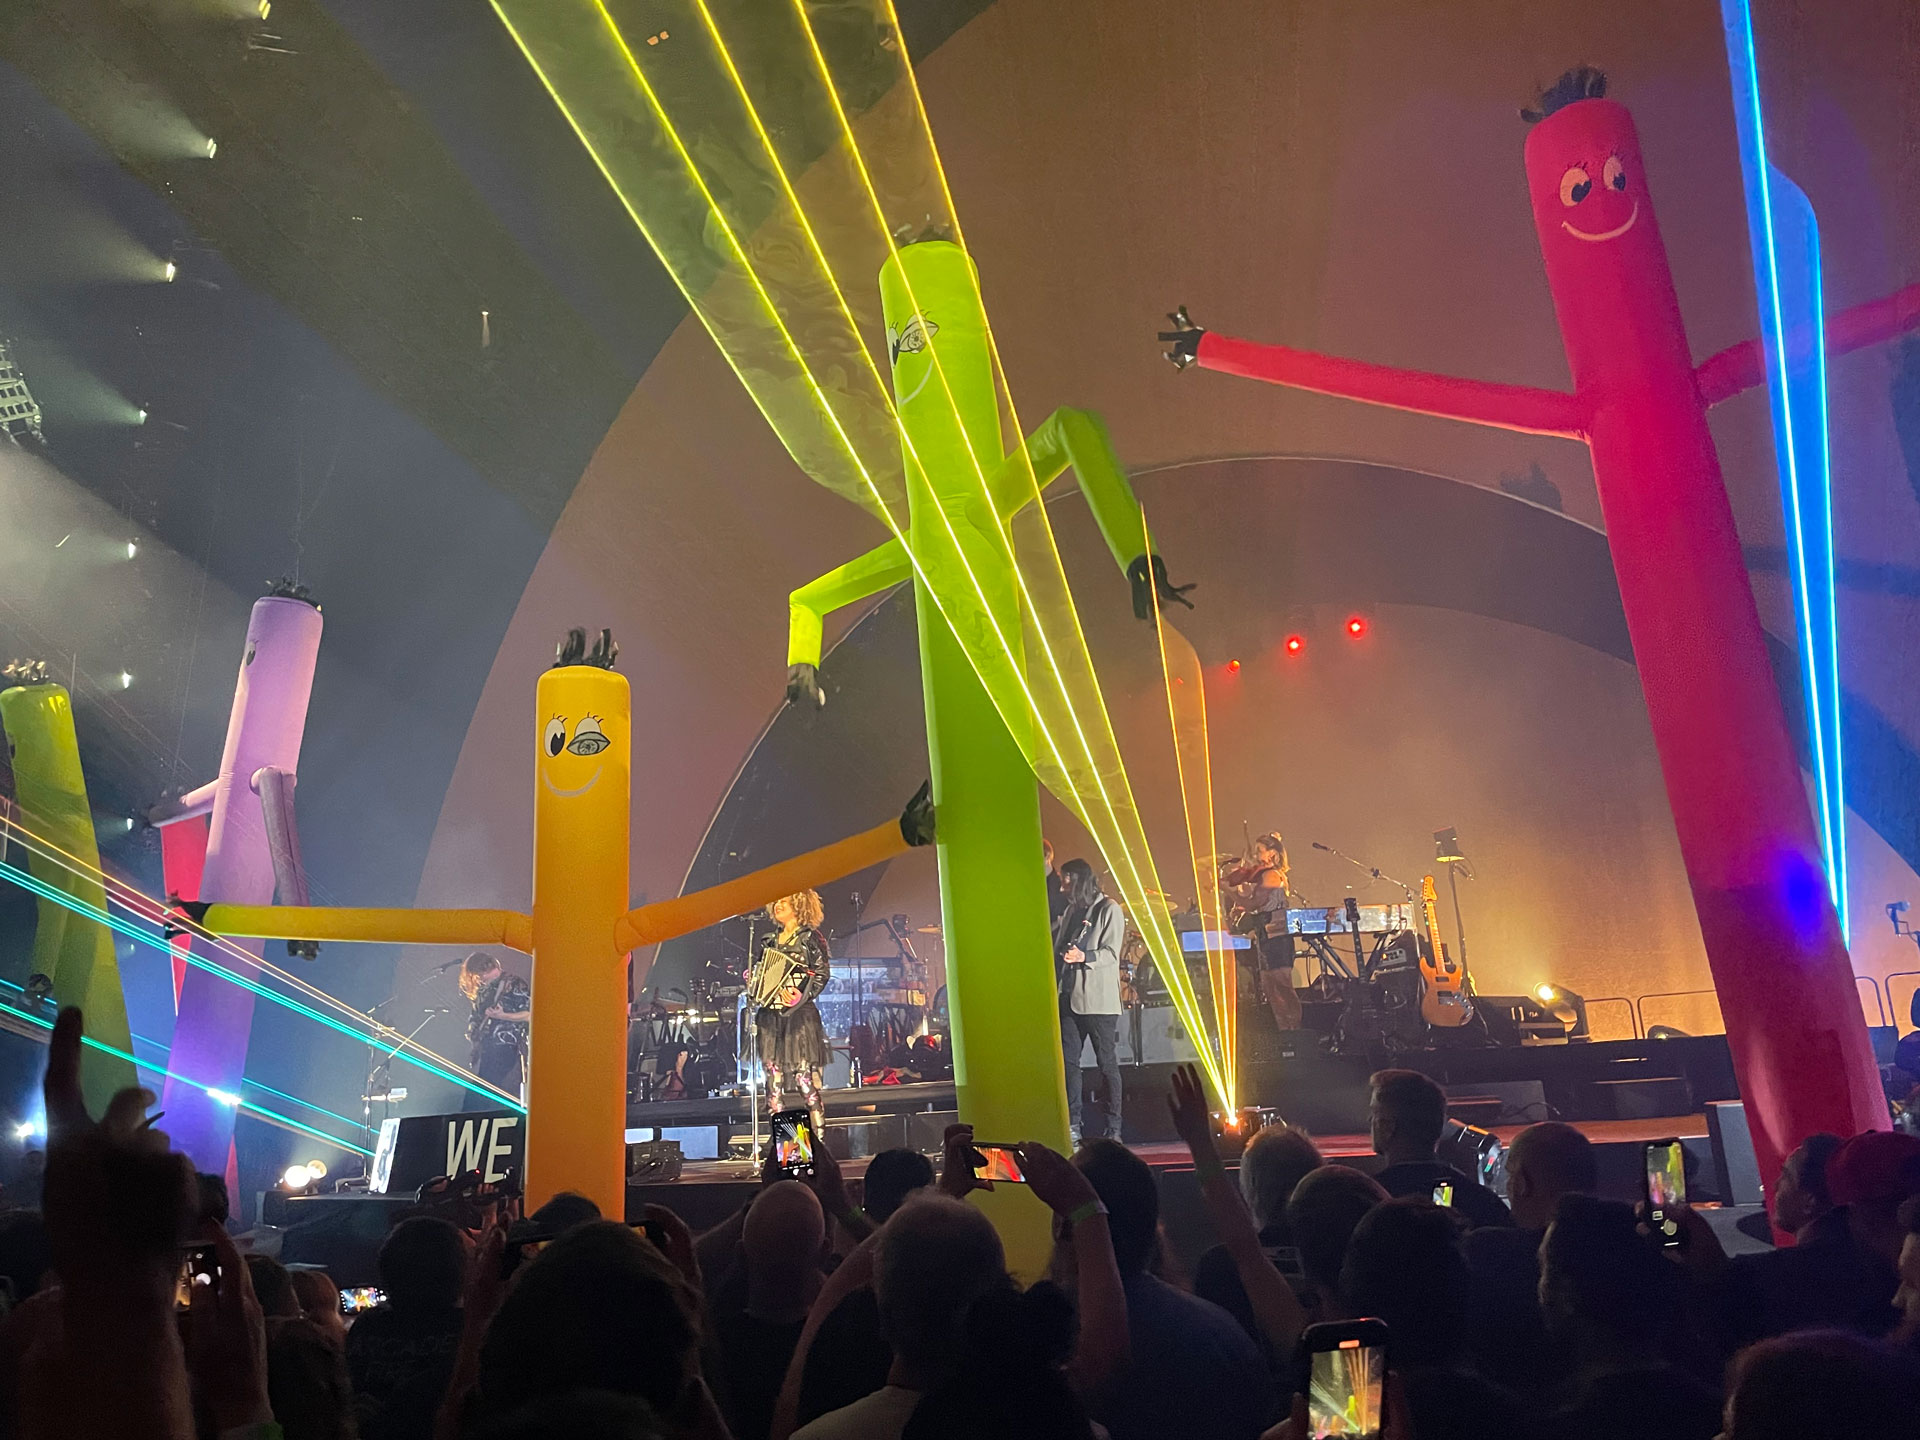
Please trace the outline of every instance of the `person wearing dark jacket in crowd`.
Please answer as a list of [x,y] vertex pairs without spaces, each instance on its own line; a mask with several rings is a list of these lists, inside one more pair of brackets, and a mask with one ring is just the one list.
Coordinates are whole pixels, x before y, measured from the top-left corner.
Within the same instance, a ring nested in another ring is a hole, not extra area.
[[462,1324],[460,1305],[467,1269],[467,1242],[452,1222],[434,1216],[414,1216],[395,1226],[381,1246],[377,1262],[385,1303],[360,1315],[347,1334],[346,1353],[363,1440],[427,1440],[454,1362]]
[[1447,1102],[1444,1090],[1430,1078],[1414,1070],[1388,1069],[1371,1075],[1369,1090],[1369,1124],[1372,1148],[1387,1164],[1374,1176],[1391,1197],[1417,1196],[1431,1199],[1437,1185],[1452,1186],[1452,1208],[1472,1227],[1512,1224],[1512,1217],[1503,1201],[1483,1185],[1437,1159],[1437,1148],[1447,1126]]

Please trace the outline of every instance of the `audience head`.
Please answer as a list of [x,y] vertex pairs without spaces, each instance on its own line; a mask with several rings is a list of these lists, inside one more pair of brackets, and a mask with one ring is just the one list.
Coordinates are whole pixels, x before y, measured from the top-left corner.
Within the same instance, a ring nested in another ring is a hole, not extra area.
[[289,1271],[276,1260],[263,1254],[249,1253],[243,1257],[251,1278],[254,1291],[264,1316],[268,1318],[299,1318],[302,1314],[301,1304],[294,1290]]
[[267,1369],[268,1395],[274,1419],[279,1422],[284,1440],[350,1440],[355,1434],[353,1389],[340,1340],[305,1318],[270,1319],[267,1326]]
[[1346,1166],[1327,1164],[1310,1172],[1298,1182],[1284,1212],[1299,1254],[1303,1274],[1327,1297],[1337,1294],[1345,1252],[1354,1229],[1367,1213],[1388,1199],[1386,1192],[1372,1177]]
[[1436,1082],[1415,1070],[1389,1069],[1376,1072],[1370,1077],[1369,1120],[1373,1150],[1393,1163],[1432,1159],[1445,1128],[1447,1109],[1446,1093]]
[[745,1217],[741,1241],[750,1291],[750,1306],[806,1306],[817,1289],[826,1238],[825,1218],[814,1192],[796,1180],[785,1180],[763,1188],[754,1199]]
[[337,1340],[345,1338],[345,1321],[341,1309],[341,1296],[338,1286],[324,1270],[304,1269],[290,1270],[290,1282],[304,1317]]
[[696,1372],[699,1299],[682,1275],[650,1241],[621,1223],[602,1220],[579,1225],[541,1249],[518,1272],[485,1336],[479,1366],[479,1393],[488,1413],[503,1413],[539,1400],[589,1388],[640,1397],[658,1412],[672,1412]]
[[1097,875],[1090,863],[1084,859],[1076,858],[1062,864],[1059,871],[1065,896],[1070,903],[1084,906],[1092,904],[1102,893]]
[[1306,1132],[1293,1126],[1275,1125],[1262,1128],[1250,1139],[1242,1155],[1239,1168],[1239,1185],[1258,1226],[1264,1229],[1282,1220],[1287,1202],[1303,1176],[1325,1163],[1316,1145]]
[[1022,1292],[1007,1286],[987,1292],[973,1303],[965,1320],[955,1378],[922,1400],[901,1435],[901,1440],[971,1440],[988,1434],[999,1440],[1091,1440],[1089,1419],[1062,1372],[1072,1347],[1074,1320],[1073,1305],[1058,1288],[1044,1283]]
[[1773,1219],[1779,1228],[1796,1235],[1835,1207],[1828,1187],[1827,1168],[1842,1142],[1838,1136],[1825,1132],[1808,1137],[1784,1161],[1773,1194]]
[[1847,1331],[1799,1331],[1758,1343],[1737,1355],[1729,1369],[1723,1440],[1850,1440],[1863,1436],[1914,1436],[1920,1409],[1920,1371],[1911,1355]]
[[541,1231],[556,1235],[581,1224],[603,1218],[601,1210],[593,1200],[577,1192],[565,1191],[556,1194],[528,1216],[528,1220]]
[[392,1308],[398,1311],[449,1309],[459,1304],[464,1288],[468,1262],[466,1242],[460,1230],[449,1221],[435,1216],[413,1216],[394,1227],[381,1246],[376,1260],[382,1287]]
[[1635,1358],[1659,1353],[1681,1311],[1680,1273],[1639,1230],[1631,1205],[1572,1193],[1561,1198],[1541,1246],[1540,1302],[1549,1330],[1571,1341],[1585,1360]]
[[231,1213],[229,1192],[224,1177],[215,1174],[200,1172],[195,1175],[197,1195],[196,1217],[202,1222],[209,1221],[223,1228],[228,1225]]
[[1507,1194],[1516,1224],[1525,1229],[1543,1229],[1550,1221],[1561,1195],[1594,1193],[1598,1188],[1597,1165],[1593,1143],[1573,1125],[1550,1121],[1530,1125],[1516,1134],[1506,1154]]
[[1123,1276],[1144,1271],[1156,1254],[1159,1222],[1159,1195],[1151,1170],[1141,1158],[1117,1140],[1101,1139],[1089,1142],[1073,1155],[1072,1163],[1081,1171],[1108,1212],[1108,1224],[1117,1265]]
[[982,1295],[1008,1286],[1003,1247],[991,1223],[974,1207],[948,1196],[926,1192],[911,1197],[886,1223],[879,1234],[875,1259],[874,1288],[883,1331],[900,1366],[919,1382],[919,1388],[929,1388],[955,1365],[962,1324],[974,1302]]
[[51,1252],[41,1211],[29,1209],[15,1209],[0,1212],[0,1276],[9,1281],[14,1300],[23,1300],[39,1291],[51,1265]]
[[883,1224],[913,1192],[933,1186],[935,1176],[933,1165],[926,1156],[908,1148],[892,1148],[874,1156],[870,1161],[863,1180],[863,1210],[877,1224]]
[[1849,1231],[1856,1246],[1883,1259],[1889,1266],[1896,1265],[1905,1233],[1898,1220],[1899,1209],[1907,1198],[1920,1193],[1920,1137],[1894,1132],[1864,1132],[1843,1142],[1830,1157],[1825,1172],[1830,1199],[1837,1206],[1845,1206]]
[[1387,1323],[1394,1365],[1402,1368],[1447,1367],[1457,1362],[1466,1345],[1470,1274],[1461,1244],[1461,1227],[1453,1212],[1421,1198],[1409,1197],[1375,1205],[1354,1225],[1339,1276],[1340,1307],[1351,1317],[1376,1317]]

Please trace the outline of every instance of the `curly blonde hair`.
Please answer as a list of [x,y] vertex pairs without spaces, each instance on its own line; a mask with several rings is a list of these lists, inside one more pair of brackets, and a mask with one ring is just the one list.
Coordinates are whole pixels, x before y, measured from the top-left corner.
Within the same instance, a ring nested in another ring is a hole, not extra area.
[[476,998],[480,989],[488,982],[492,975],[503,968],[501,960],[487,952],[475,952],[468,956],[462,964],[459,980],[459,989],[470,1000]]
[[824,906],[816,890],[808,889],[777,900],[767,906],[767,914],[772,918],[775,907],[784,902],[791,906],[799,926],[808,929],[820,929],[824,919]]

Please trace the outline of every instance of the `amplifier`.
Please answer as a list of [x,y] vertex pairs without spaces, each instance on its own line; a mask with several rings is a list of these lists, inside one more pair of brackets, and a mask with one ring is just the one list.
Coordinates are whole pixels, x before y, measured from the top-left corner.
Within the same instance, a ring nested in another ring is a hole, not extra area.
[[1158,1007],[1144,1007],[1137,1012],[1139,1039],[1139,1064],[1163,1064],[1199,1060],[1199,1053],[1176,1009],[1171,1006]]

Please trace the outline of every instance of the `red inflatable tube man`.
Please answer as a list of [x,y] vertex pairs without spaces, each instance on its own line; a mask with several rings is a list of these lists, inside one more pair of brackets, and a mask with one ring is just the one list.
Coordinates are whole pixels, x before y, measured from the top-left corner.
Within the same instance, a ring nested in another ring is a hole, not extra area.
[[[1694,366],[1629,111],[1603,98],[1604,78],[1593,72],[1573,72],[1543,98],[1524,152],[1537,235],[1574,385],[1572,394],[1412,372],[1230,338],[1193,327],[1182,310],[1174,316],[1172,360],[1292,387],[1513,430],[1582,440],[1588,445],[1623,604],[1686,869],[1764,1177],[1808,1134],[1886,1128],[1888,1114],[1846,951],[1823,874],[1819,842],[1777,691],[1707,419],[1708,407],[1764,380],[1763,347],[1751,341]],[[1920,327],[1920,284],[1830,318],[1829,352],[1845,352]]]

